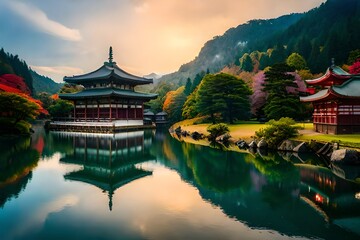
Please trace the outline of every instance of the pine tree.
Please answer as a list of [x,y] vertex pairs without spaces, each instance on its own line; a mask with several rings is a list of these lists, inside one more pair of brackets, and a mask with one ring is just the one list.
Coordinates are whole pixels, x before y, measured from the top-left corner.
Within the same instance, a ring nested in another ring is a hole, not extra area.
[[298,96],[288,93],[287,87],[297,87],[294,76],[288,73],[294,70],[286,64],[274,64],[269,70],[265,72],[265,79],[264,90],[268,95],[266,103],[264,109],[265,114],[268,119],[273,119],[277,120],[283,117],[297,118],[300,104]]

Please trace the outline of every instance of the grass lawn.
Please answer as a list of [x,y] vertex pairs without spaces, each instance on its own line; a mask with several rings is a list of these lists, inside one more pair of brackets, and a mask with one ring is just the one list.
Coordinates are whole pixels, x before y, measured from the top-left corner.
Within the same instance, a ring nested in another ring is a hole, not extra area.
[[[331,142],[335,141],[340,142],[340,146],[356,148],[360,149],[360,134],[336,135],[330,135],[318,133],[313,131],[313,123],[299,123],[298,125],[304,129],[300,131],[300,135],[296,139],[304,141],[316,140],[322,142]],[[235,140],[242,139],[246,141],[250,141],[255,134],[255,132],[262,128],[266,127],[268,125],[257,122],[245,121],[241,121],[234,124],[228,126],[230,130],[230,134]],[[201,118],[196,118],[194,119],[186,120],[179,122],[174,125],[174,128],[181,126],[182,129],[191,132],[197,131],[198,132],[207,135],[208,133],[206,129],[210,125],[212,125],[208,123],[204,124],[196,124],[196,122],[201,120]]]
[[360,134],[356,134],[338,135],[330,135],[324,134],[310,135],[304,134],[300,136],[297,139],[305,141],[316,140],[316,141],[329,142],[335,141],[340,143],[340,146],[344,146],[348,147],[359,148],[360,150]]

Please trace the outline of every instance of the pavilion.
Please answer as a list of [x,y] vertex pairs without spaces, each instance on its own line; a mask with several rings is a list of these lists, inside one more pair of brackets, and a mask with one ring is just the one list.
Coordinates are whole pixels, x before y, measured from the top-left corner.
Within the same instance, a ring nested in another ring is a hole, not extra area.
[[126,72],[117,66],[116,62],[113,62],[112,49],[110,46],[109,57],[109,61],[104,63],[100,68],[92,72],[81,75],[69,77],[64,77],[64,81],[71,84],[82,85],[84,90],[74,93],[59,94],[59,98],[74,102],[74,109],[69,119],[57,121],[53,121],[50,125],[50,129],[61,130],[79,131],[114,132],[124,129],[138,129],[144,127],[143,118],[144,102],[157,98],[157,94],[144,93],[135,91],[135,86],[154,83],[152,79],[135,76]]
[[333,64],[322,77],[311,80],[306,80],[306,84],[314,86],[319,86],[323,89],[312,95],[304,97],[300,97],[300,101],[305,102],[311,102],[314,108],[313,117],[314,130],[318,132],[330,134],[343,134],[360,133],[360,75],[355,75],[348,73],[339,67]]

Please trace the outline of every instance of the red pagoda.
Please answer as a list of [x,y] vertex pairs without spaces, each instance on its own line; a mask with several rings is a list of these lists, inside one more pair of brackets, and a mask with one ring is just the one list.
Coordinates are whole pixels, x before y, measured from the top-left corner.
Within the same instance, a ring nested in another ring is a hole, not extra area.
[[117,66],[112,57],[112,49],[110,46],[109,61],[104,63],[99,69],[89,73],[81,75],[69,77],[64,77],[64,81],[71,84],[82,85],[85,90],[74,93],[59,94],[59,98],[72,101],[74,104],[74,111],[70,117],[71,121],[58,121],[50,123],[50,129],[59,130],[63,130],[91,132],[116,132],[122,129],[137,128],[144,126],[143,117],[144,102],[157,98],[157,94],[142,93],[134,90],[135,86],[154,83],[152,79],[135,76],[126,72]]
[[314,130],[318,132],[330,134],[343,134],[360,133],[360,75],[353,75],[348,73],[339,67],[333,64],[322,77],[311,80],[306,80],[308,85],[323,87],[321,88],[323,89],[312,95],[299,98],[303,102],[312,102],[314,109],[313,118]]

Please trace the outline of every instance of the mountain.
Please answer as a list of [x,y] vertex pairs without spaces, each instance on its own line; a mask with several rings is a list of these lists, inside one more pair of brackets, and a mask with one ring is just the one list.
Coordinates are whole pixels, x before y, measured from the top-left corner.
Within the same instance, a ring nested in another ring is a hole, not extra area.
[[239,61],[246,53],[254,56],[259,56],[259,63],[261,57],[263,57],[259,67],[262,69],[275,63],[284,61],[291,53],[296,52],[300,53],[306,60],[311,71],[317,73],[325,70],[329,65],[332,57],[336,59],[336,64],[339,65],[346,63],[350,52],[360,48],[360,32],[357,28],[360,24],[360,1],[356,0],[329,0],[320,6],[303,14],[291,14],[268,20],[253,20],[226,31],[224,35],[215,37],[204,45],[199,54],[194,60],[181,66],[177,72],[166,75],[161,78],[160,82],[169,84],[175,86],[184,85],[187,78],[193,79],[196,74],[202,71],[208,71],[212,73],[221,71],[224,67],[236,64],[240,65]]
[[0,76],[6,74],[13,74],[23,78],[23,79],[29,90],[31,95],[34,95],[33,80],[31,75],[29,71],[29,67],[28,66],[24,60],[19,59],[18,55],[13,55],[5,52],[3,48],[0,51]]
[[48,77],[40,75],[34,71],[30,69],[30,72],[33,79],[33,86],[36,93],[45,92],[46,92],[52,95],[58,92],[60,92],[59,91],[63,85],[64,84],[57,83]]
[[286,52],[289,54],[296,52],[302,55],[306,60],[310,69],[316,73],[324,71],[330,65],[331,57],[335,59],[337,65],[341,65],[346,63],[350,52],[360,48],[360,33],[357,26],[360,26],[360,1],[356,0],[329,0],[319,7],[308,12],[304,17],[284,31],[276,34],[267,41],[267,45],[258,44],[254,49],[260,50],[265,50],[277,44],[286,46]]

